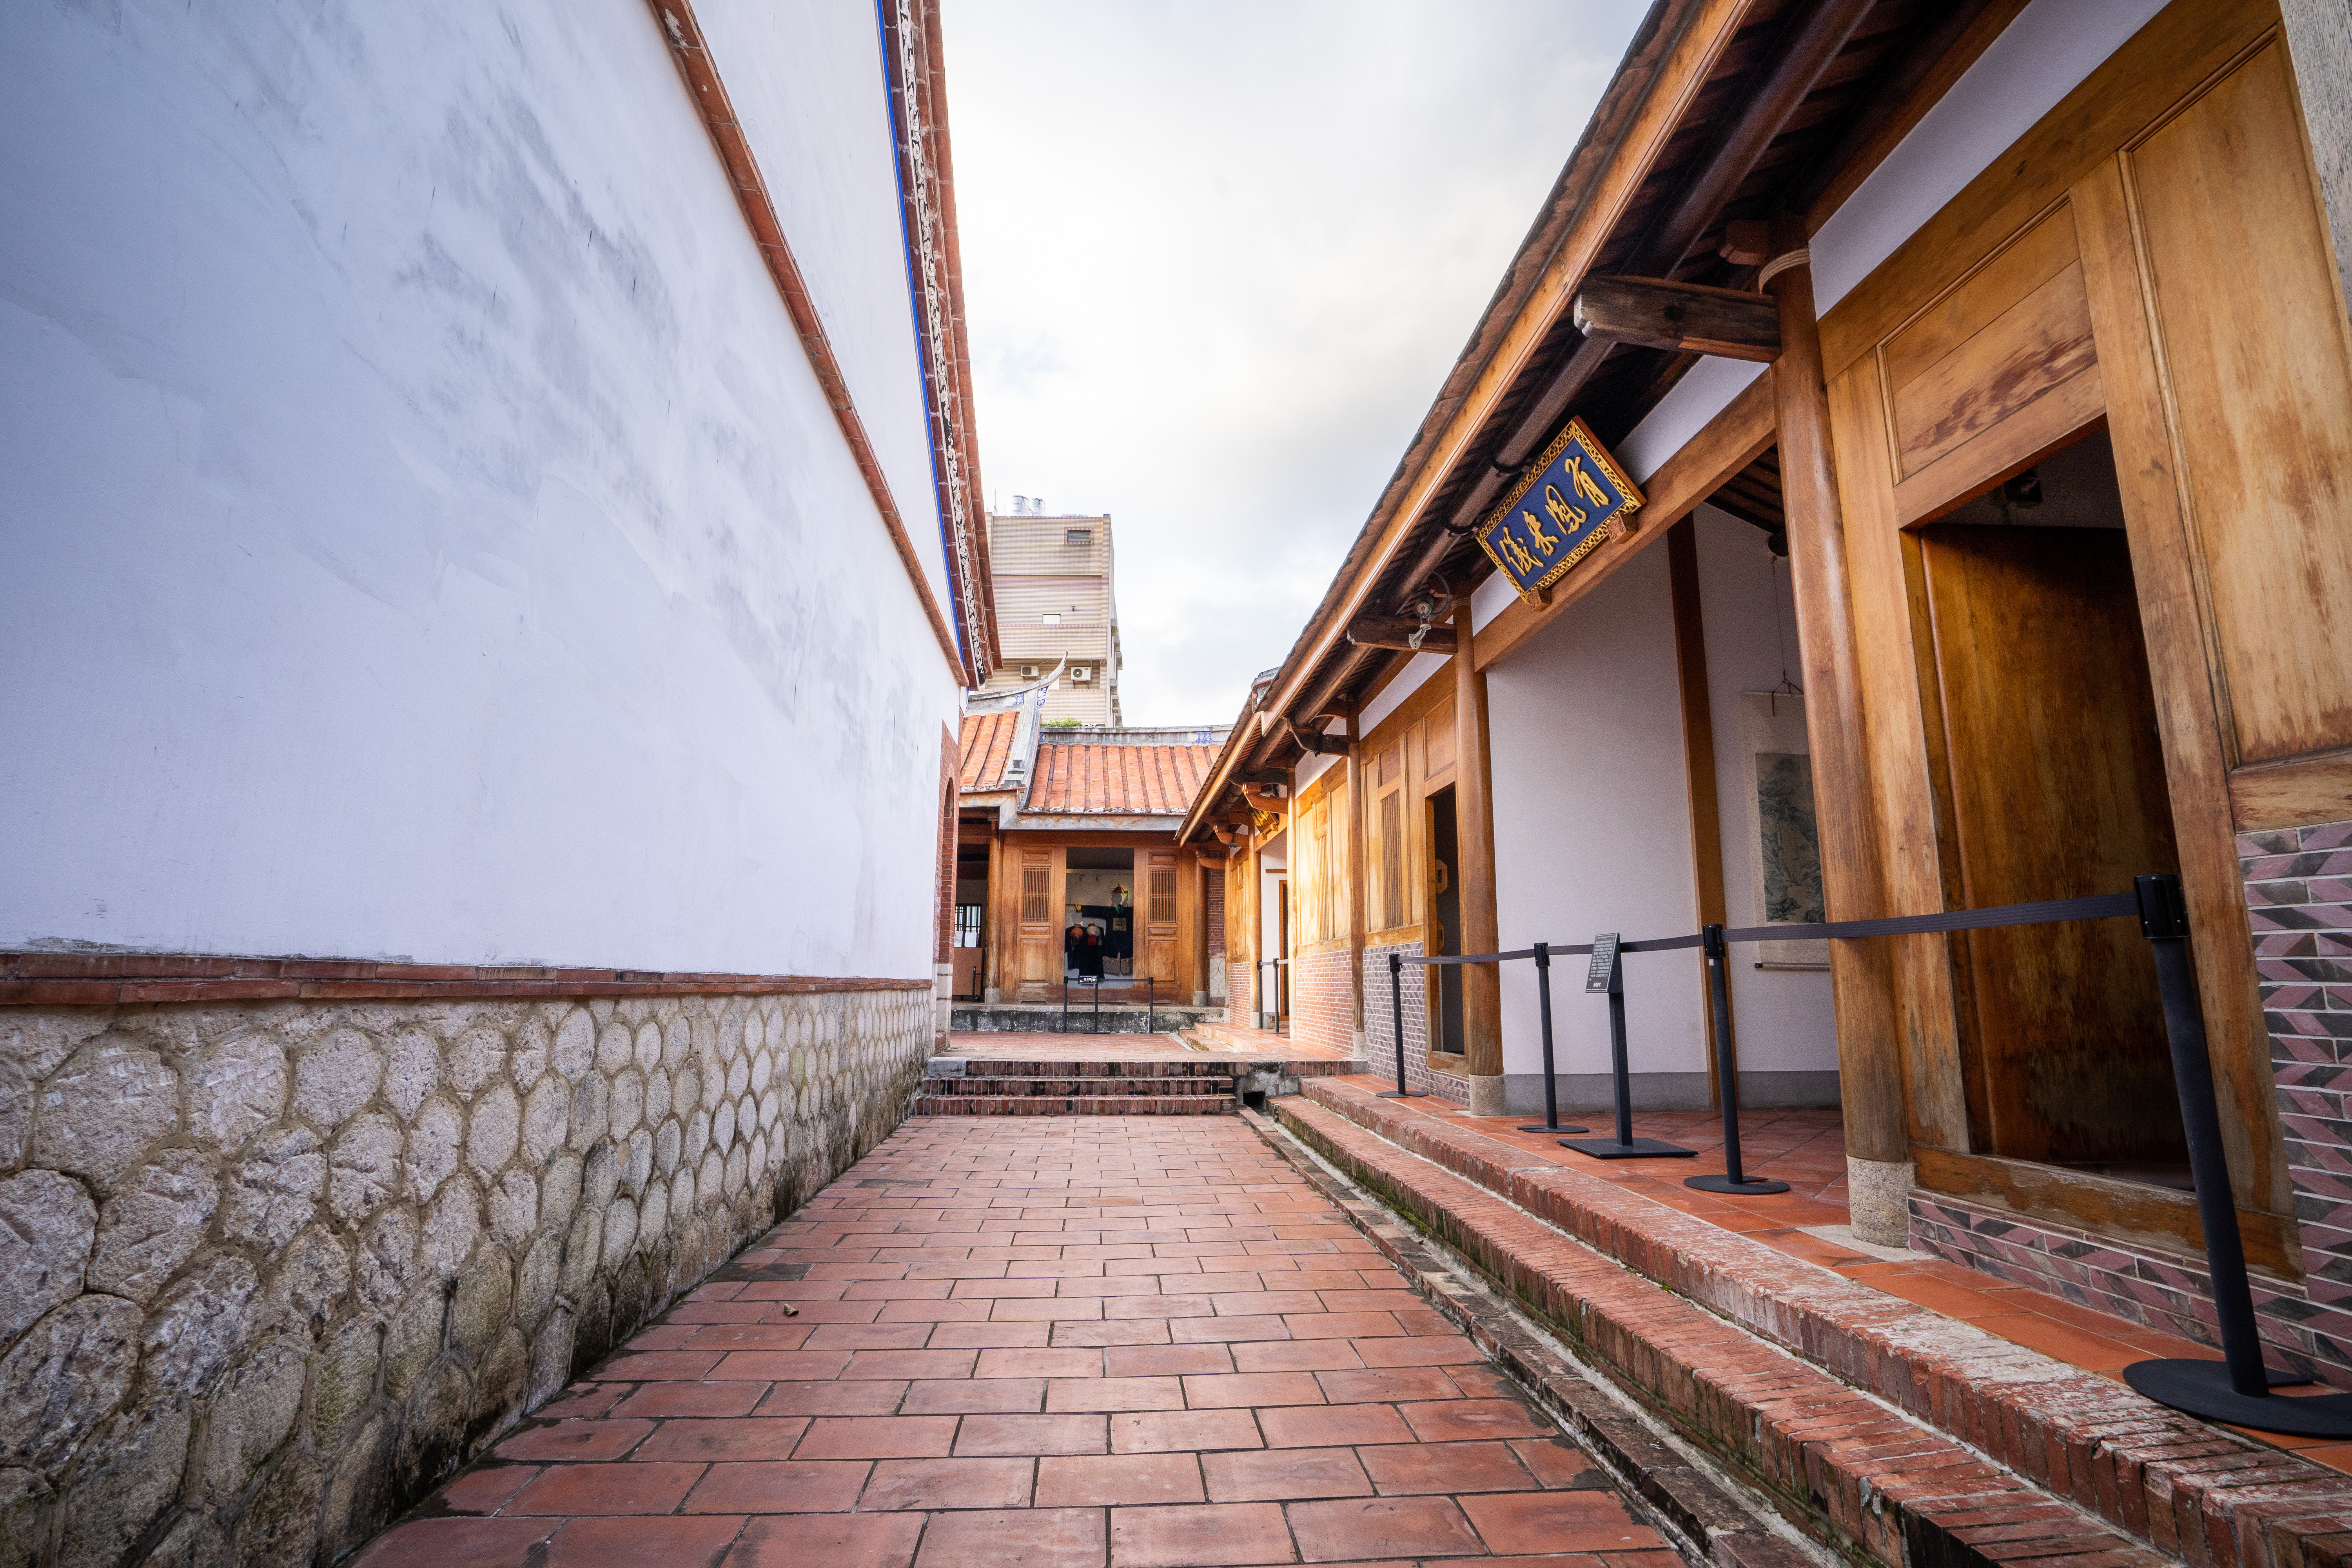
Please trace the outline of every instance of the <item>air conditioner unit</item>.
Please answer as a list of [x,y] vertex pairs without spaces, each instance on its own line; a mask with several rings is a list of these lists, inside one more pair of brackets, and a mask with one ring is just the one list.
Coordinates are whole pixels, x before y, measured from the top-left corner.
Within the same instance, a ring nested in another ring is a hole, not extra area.
[[1019,667],[1020,678],[1031,679],[1038,678],[1041,673],[1041,667],[1034,664],[1028,664]]
[[1093,673],[1091,667],[1073,667],[1071,670],[1071,678],[1074,682],[1087,682],[1091,680]]

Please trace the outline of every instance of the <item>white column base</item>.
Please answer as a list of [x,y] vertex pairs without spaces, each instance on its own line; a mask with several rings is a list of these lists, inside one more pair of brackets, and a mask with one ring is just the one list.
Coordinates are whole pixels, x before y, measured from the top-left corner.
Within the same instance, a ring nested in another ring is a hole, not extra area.
[[1467,1109],[1469,1114],[1481,1117],[1499,1117],[1506,1114],[1504,1078],[1500,1075],[1473,1075],[1468,1079],[1469,1095]]
[[1853,1230],[1859,1239],[1882,1247],[1906,1247],[1909,1240],[1907,1199],[1914,1184],[1915,1167],[1911,1162],[1880,1162],[1851,1156],[1847,1157],[1850,1217]]

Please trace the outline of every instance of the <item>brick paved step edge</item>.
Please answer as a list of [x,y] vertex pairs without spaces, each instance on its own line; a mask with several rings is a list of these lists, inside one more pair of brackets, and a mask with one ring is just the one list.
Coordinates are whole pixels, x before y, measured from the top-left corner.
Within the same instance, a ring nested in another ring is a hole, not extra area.
[[[2147,1402],[2126,1388],[1476,1132],[1401,1112],[1353,1086],[1317,1082],[1277,1106],[1284,1125],[1326,1158],[1453,1247],[1685,1435],[1887,1563],[2012,1562],[2029,1556],[2070,1558],[2038,1568],[2085,1568],[2084,1552],[2117,1564],[2149,1547],[2206,1568],[2333,1568],[2352,1563],[2352,1478]],[[2032,1534],[2049,1499],[2063,1499],[2122,1533],[2057,1553]],[[1989,1501],[2025,1511],[2000,1526],[1979,1519]]]
[[992,1075],[923,1079],[920,1090],[922,1094],[1049,1095],[1084,1097],[1193,1095],[1231,1095],[1234,1080],[1226,1077],[1197,1077],[1152,1079],[1083,1078],[1066,1076]]
[[1405,1273],[1414,1290],[1479,1347],[1594,1458],[1673,1535],[1680,1535],[1685,1557],[1727,1568],[1811,1568],[1824,1555],[1816,1544],[1795,1545],[1787,1525],[1768,1517],[1769,1507],[1725,1485],[1714,1468],[1661,1435],[1660,1423],[1633,1413],[1624,1395],[1610,1394],[1528,1326],[1528,1321],[1484,1284],[1469,1282],[1433,1244],[1329,1167],[1268,1115],[1244,1110],[1243,1119]]
[[1114,1060],[1021,1059],[983,1057],[957,1057],[950,1053],[933,1061],[963,1061],[966,1076],[1143,1079],[1233,1076],[1249,1070],[1276,1070],[1287,1077],[1350,1076],[1367,1070],[1361,1060],[1317,1058],[1302,1059],[1250,1057],[1239,1054]]
[[1004,1116],[1059,1116],[1204,1115],[1233,1114],[1237,1106],[1230,1097],[1192,1095],[1085,1097],[940,1095],[918,1097],[913,1112],[918,1115]]

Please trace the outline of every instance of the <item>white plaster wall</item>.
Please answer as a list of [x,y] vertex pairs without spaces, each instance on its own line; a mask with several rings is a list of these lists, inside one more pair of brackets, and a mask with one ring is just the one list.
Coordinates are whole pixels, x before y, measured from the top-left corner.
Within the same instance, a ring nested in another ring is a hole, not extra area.
[[[1649,548],[1487,674],[1499,935],[1506,947],[1588,942],[1596,931],[1613,929],[1629,940],[1685,934],[1697,929],[1665,550]],[[1692,952],[1624,957],[1630,1061],[1634,1073],[1705,1070],[1699,959]],[[1555,1066],[1565,1074],[1610,1070],[1606,1000],[1582,991],[1584,961],[1568,957],[1554,966]],[[1505,1073],[1541,1072],[1536,973],[1530,962],[1501,966]]]
[[[1696,512],[1699,576],[1728,926],[1757,924],[1746,801],[1750,788],[1743,761],[1739,715],[1741,692],[1773,689],[1786,674],[1801,681],[1793,605],[1785,561],[1777,569],[1761,531],[1704,505]],[[1836,1039],[1829,973],[1825,971],[1757,970],[1752,947],[1734,946],[1729,971],[1738,1062],[1742,1072],[1836,1069]]]
[[866,427],[943,615],[953,616],[924,394],[884,48],[876,6],[836,0],[700,0],[696,11]]
[[[928,973],[940,732],[956,714],[955,688],[643,0],[530,0],[297,9],[126,0],[115,6],[16,5],[0,17],[0,944],[94,943],[140,949],[884,975]],[[762,62],[786,89],[879,78],[871,34],[851,59],[836,16],[826,45]],[[878,96],[857,113],[878,152],[793,173],[788,222],[888,156]],[[878,321],[907,305],[904,267],[825,269],[828,288],[871,291],[834,309]]]

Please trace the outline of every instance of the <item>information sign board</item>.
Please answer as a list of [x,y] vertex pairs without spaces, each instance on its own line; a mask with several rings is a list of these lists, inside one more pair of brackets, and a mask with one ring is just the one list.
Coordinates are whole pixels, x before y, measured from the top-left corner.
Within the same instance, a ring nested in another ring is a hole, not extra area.
[[1605,540],[1631,530],[1633,515],[1645,500],[1580,417],[1570,421],[1478,531],[1478,542],[1523,598],[1537,598]]

